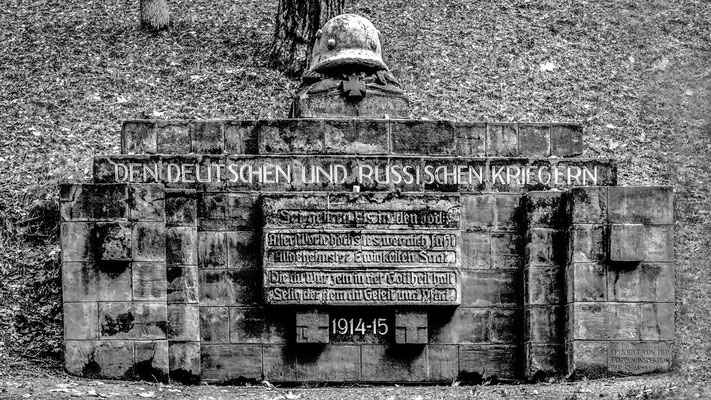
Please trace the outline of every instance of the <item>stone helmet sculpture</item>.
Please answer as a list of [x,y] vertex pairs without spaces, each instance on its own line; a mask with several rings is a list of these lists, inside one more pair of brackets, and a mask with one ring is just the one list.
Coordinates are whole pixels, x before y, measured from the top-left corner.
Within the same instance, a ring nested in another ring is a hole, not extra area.
[[379,38],[379,32],[369,20],[361,16],[353,14],[342,14],[331,19],[317,32],[309,70],[315,72],[326,73],[335,69],[343,70],[349,67],[355,67],[361,69],[365,68],[373,70],[384,70],[388,69],[382,58],[381,46]]

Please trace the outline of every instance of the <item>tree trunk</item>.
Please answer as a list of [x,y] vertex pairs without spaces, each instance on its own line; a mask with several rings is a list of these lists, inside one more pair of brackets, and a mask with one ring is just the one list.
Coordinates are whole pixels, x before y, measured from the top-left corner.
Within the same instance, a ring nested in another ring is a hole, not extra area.
[[140,0],[140,16],[141,28],[152,31],[159,31],[167,28],[169,23],[169,12],[167,0]]
[[343,12],[345,0],[279,0],[277,11],[274,37],[269,51],[270,67],[279,69],[289,75],[296,76],[300,75],[309,63],[311,50],[316,33],[325,22]]

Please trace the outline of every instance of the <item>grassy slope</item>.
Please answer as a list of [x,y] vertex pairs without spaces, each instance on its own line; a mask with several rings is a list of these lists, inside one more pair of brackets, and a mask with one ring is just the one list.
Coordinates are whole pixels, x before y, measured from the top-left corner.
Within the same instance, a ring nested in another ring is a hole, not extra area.
[[[706,263],[710,255],[709,156],[711,152],[711,52],[711,3],[698,1],[599,1],[591,2],[426,0],[349,1],[349,9],[369,17],[381,29],[386,61],[412,98],[414,117],[541,121],[582,121],[586,123],[588,157],[610,157],[619,161],[621,184],[671,184],[676,188],[677,232],[677,337],[679,377],[693,381],[711,379],[711,345],[706,337],[711,330],[711,273]],[[244,118],[284,116],[296,82],[266,68],[265,53],[273,26],[275,2],[182,0],[170,2],[174,24],[170,32],[151,37],[136,30],[137,1],[8,1],[0,12],[0,169],[0,236],[3,249],[0,258],[0,325],[6,348],[41,357],[59,348],[61,335],[58,299],[57,248],[53,224],[41,222],[55,216],[56,182],[86,179],[91,155],[118,152],[120,120],[143,116],[154,118]],[[540,64],[553,65],[552,71],[542,71]]]

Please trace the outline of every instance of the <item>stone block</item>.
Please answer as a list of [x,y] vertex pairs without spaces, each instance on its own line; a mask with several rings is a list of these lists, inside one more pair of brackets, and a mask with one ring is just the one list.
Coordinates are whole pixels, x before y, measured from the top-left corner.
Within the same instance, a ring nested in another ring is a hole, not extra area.
[[202,304],[199,308],[200,320],[200,337],[202,342],[219,343],[229,343],[229,311],[227,307],[203,307]]
[[191,144],[189,123],[185,121],[162,121],[156,123],[155,128],[157,136],[157,153],[162,154],[188,154],[191,150]]
[[196,342],[169,342],[169,373],[170,379],[185,384],[195,384],[199,382],[201,369],[200,364],[200,343]]
[[216,306],[229,306],[252,305],[259,303],[261,299],[261,285],[260,272],[256,270],[199,270],[199,283],[200,301],[201,305]]
[[674,315],[674,302],[670,303],[649,303],[641,304],[641,322],[639,340],[674,340],[674,332],[675,328]]
[[521,339],[521,321],[523,318],[522,309],[492,309],[491,314],[490,339],[491,343],[513,344],[518,343]]
[[610,250],[609,255],[610,262],[639,262],[644,259],[645,243],[644,244],[645,234],[645,227],[640,224],[614,224],[610,226],[609,246]]
[[458,346],[454,345],[427,345],[427,356],[428,374],[427,379],[430,381],[451,383],[456,379],[459,371],[458,360]]
[[196,342],[200,340],[200,312],[197,304],[169,304],[167,307],[167,319],[168,323],[167,334],[167,338],[172,341],[194,341]]
[[517,226],[517,216],[519,209],[521,199],[521,195],[499,194],[479,194],[475,195],[461,195],[460,200],[463,207],[462,214],[462,228],[466,230],[496,230],[503,231],[514,230]]
[[167,295],[167,279],[166,274],[167,272],[165,263],[161,262],[143,263],[145,262],[134,262],[131,267],[132,269],[132,278],[133,300],[150,301],[166,301]]
[[517,233],[491,233],[491,263],[490,267],[493,269],[514,269],[519,270],[522,266],[522,259],[520,255],[521,239]]
[[129,193],[129,201],[130,219],[137,221],[164,221],[165,217],[165,192],[162,184],[132,184],[128,185]]
[[617,224],[674,224],[673,195],[673,187],[609,187],[609,211],[608,211],[610,223]]
[[77,340],[98,339],[98,306],[96,302],[83,302],[79,303],[63,303],[64,319],[64,340]]
[[256,270],[260,264],[261,249],[259,243],[259,236],[253,231],[239,231],[235,232],[226,232],[227,260],[227,267],[237,269],[249,269]]
[[165,261],[166,257],[166,245],[165,224],[162,222],[138,222],[133,225],[132,233],[133,245],[133,261]]
[[565,311],[563,306],[527,306],[524,311],[525,319],[525,339],[527,342],[540,343],[557,343],[562,342],[563,338],[565,323]]
[[533,228],[546,228],[561,229],[565,224],[565,220],[563,196],[563,192],[545,191],[530,191],[525,196],[526,224],[529,230]]
[[166,227],[166,261],[168,265],[172,266],[193,265],[197,265],[198,239],[197,227],[181,226],[179,227]]
[[607,272],[604,264],[592,263],[571,263],[566,270],[567,302],[582,301],[603,301],[607,300]]
[[574,187],[569,190],[567,197],[567,210],[570,222],[574,224],[603,224],[607,223],[608,200],[608,187]]
[[324,132],[323,121],[319,119],[294,119],[288,120],[258,121],[256,128],[258,133],[259,143],[259,154],[315,154],[320,153],[325,149],[324,140]]
[[121,130],[121,154],[155,154],[157,151],[157,141],[156,130],[153,129],[153,123],[149,121],[124,121]]
[[204,154],[221,154],[224,152],[225,138],[225,130],[222,122],[218,121],[202,121],[198,122],[194,122],[190,124],[191,150],[193,153]]
[[569,340],[639,340],[641,321],[640,309],[637,303],[574,303],[568,305],[568,318]]
[[202,345],[201,350],[201,373],[202,381],[209,383],[237,383],[246,380],[256,380],[258,381],[262,379],[262,349],[261,345]]
[[658,372],[666,372],[671,369],[673,357],[673,350],[671,342],[610,342],[608,346],[607,357],[607,365],[610,372],[615,374],[628,375],[634,375]]
[[498,380],[507,381],[517,379],[522,375],[519,371],[521,365],[519,359],[517,346],[503,345],[459,345],[459,366],[460,374],[475,373],[485,379],[496,377]]
[[67,372],[74,375],[90,378],[127,379],[132,378],[134,363],[134,341],[113,340],[101,341],[92,341],[84,340],[80,341],[66,340],[65,345],[65,367]]
[[426,344],[428,341],[428,320],[426,312],[400,312],[396,311],[395,316],[395,343],[400,344]]
[[127,302],[102,302],[99,306],[99,316],[100,338],[105,339],[165,339],[167,328],[167,313],[165,303]]
[[167,267],[167,304],[192,303],[197,303],[199,298],[198,293],[198,271],[197,267]]
[[565,302],[564,293],[565,287],[563,268],[556,266],[527,266],[524,270],[524,302],[528,305],[547,305],[560,304]]
[[514,157],[518,156],[518,133],[517,124],[514,123],[510,124],[503,123],[499,124],[491,124],[487,123],[487,147],[486,156],[506,157]]
[[132,239],[132,224],[128,222],[100,222],[95,224],[94,233],[94,239],[97,262],[127,262],[132,260],[134,243]]
[[233,343],[264,343],[275,344],[286,343],[292,336],[293,330],[288,327],[289,321],[293,318],[287,312],[279,310],[271,310],[267,313],[263,308],[253,307],[232,307],[229,309],[230,315],[230,341]]
[[486,308],[467,308],[459,307],[454,310],[443,310],[433,313],[429,318],[429,323],[430,327],[429,332],[429,342],[437,344],[482,343],[489,342],[490,309]]
[[165,217],[167,226],[183,226],[181,225],[195,226],[197,219],[197,195],[195,189],[172,189],[165,192]]
[[388,154],[388,122],[385,120],[349,120],[329,119],[324,121],[325,129],[325,139],[326,151],[330,154]]
[[456,151],[455,155],[467,157],[484,157],[486,154],[486,127],[485,123],[454,122],[453,125],[456,147]]
[[351,345],[328,345],[322,348],[309,347],[299,347],[296,357],[296,371],[298,380],[304,382],[352,382],[360,380],[361,376],[361,346]]
[[479,271],[472,270],[468,271],[462,271],[461,275],[462,285],[462,300],[461,305],[467,307],[516,307],[520,305],[521,296],[522,290],[521,273],[517,271]]
[[226,236],[224,232],[206,231],[200,231],[198,234],[198,258],[197,256],[198,267],[202,269],[207,268],[227,268],[227,255]]
[[133,373],[134,377],[146,381],[155,381],[167,383],[169,371],[169,360],[168,341],[164,340],[158,341],[135,341],[135,363]]
[[392,150],[394,154],[413,154],[436,155],[452,155],[456,154],[456,143],[454,135],[454,128],[451,122],[447,121],[394,120],[390,121],[391,132]]
[[536,381],[560,375],[565,372],[565,360],[564,345],[552,344],[545,344],[527,343],[524,348],[525,366],[525,376],[527,380],[534,380]]
[[242,120],[240,121],[227,121],[224,128],[225,132],[225,153],[230,154],[257,154],[257,143],[256,136],[253,132],[254,128],[254,121],[248,121]]
[[635,302],[639,301],[650,302],[674,302],[675,298],[674,281],[674,271],[673,264],[669,263],[651,263],[643,262],[632,267],[622,268],[609,268],[607,277],[608,297],[609,301],[626,301]]
[[518,123],[519,135],[519,155],[527,157],[548,157],[550,154],[550,126],[546,123]]
[[65,302],[86,301],[128,301],[132,299],[132,275],[129,262],[103,269],[93,263],[86,263],[64,262],[62,268],[63,297]]
[[566,343],[567,367],[568,374],[572,374],[575,378],[580,378],[584,377],[595,378],[603,377],[607,375],[607,342],[593,341],[584,341],[577,340]]
[[328,313],[313,311],[315,312],[296,312],[296,343],[329,343],[329,317]]
[[62,260],[65,262],[72,262],[93,261],[95,257],[93,242],[94,228],[95,224],[88,222],[63,222],[60,226],[60,242],[62,253]]
[[257,209],[258,195],[254,194],[240,194],[206,193],[198,198],[198,213],[199,223],[198,228],[201,230],[252,230],[258,225],[257,218]]
[[263,368],[264,380],[271,382],[292,382],[297,381],[296,368],[296,354],[295,349],[289,346],[277,345],[265,345],[263,348]]
[[608,234],[605,225],[586,225],[573,225],[569,232],[569,254],[568,259],[572,262],[603,262],[607,260],[607,241],[605,240]]
[[571,157],[581,155],[583,154],[583,126],[579,124],[564,124],[554,123],[551,127],[551,155],[559,157]]
[[61,202],[60,211],[60,215],[63,221],[122,220],[128,218],[128,208],[127,203],[128,197],[126,184],[64,184],[60,186],[60,196]]
[[656,262],[674,262],[674,225],[649,225],[644,227],[643,251],[645,252],[643,256],[645,261]]
[[490,267],[491,257],[491,247],[490,232],[462,232],[461,236],[462,246],[461,244],[462,266],[463,269],[487,269]]
[[411,381],[419,381],[427,379],[427,357],[426,346],[412,348],[408,347],[390,347],[383,345],[365,345],[361,347],[362,355],[362,380],[367,382],[398,381],[404,382]]
[[524,265],[533,266],[543,266],[557,264],[559,256],[558,252],[554,251],[554,247],[562,235],[556,229],[542,228],[529,228],[526,233],[524,253]]

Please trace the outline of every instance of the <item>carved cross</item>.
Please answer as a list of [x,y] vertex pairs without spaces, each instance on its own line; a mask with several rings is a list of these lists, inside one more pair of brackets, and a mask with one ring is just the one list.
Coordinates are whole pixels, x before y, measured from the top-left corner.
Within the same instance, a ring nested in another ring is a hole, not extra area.
[[366,84],[361,80],[359,76],[355,75],[349,75],[346,80],[342,81],[342,90],[348,98],[363,98],[366,94]]

